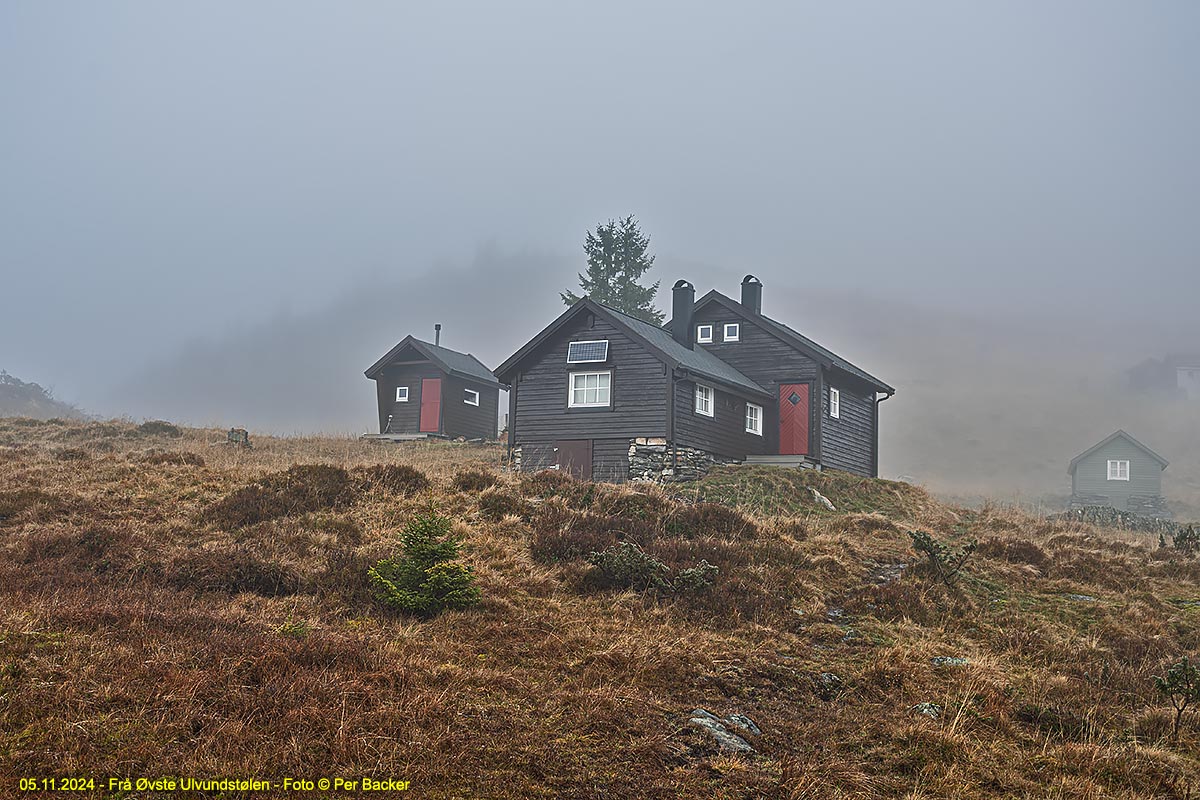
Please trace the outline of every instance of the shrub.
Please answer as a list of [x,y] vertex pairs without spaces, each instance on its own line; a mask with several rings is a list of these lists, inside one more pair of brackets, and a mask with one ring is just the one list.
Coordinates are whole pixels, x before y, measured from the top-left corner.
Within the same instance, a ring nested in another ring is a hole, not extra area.
[[148,454],[142,458],[143,463],[157,465],[192,466],[201,467],[205,466],[205,461],[198,453],[175,451],[174,452],[156,451]]
[[90,454],[85,450],[78,448],[65,448],[55,452],[54,457],[56,460],[65,462],[76,461],[83,461],[90,460]]
[[339,507],[349,503],[353,496],[348,473],[343,468],[327,465],[297,465],[285,471],[267,475],[258,482],[234,491],[208,509],[203,516],[207,522],[231,528],[237,528],[280,517]]
[[425,474],[412,466],[401,464],[385,464],[357,468],[353,471],[363,489],[378,489],[397,494],[413,493],[429,488],[430,482]]
[[1170,701],[1175,711],[1172,733],[1172,739],[1177,741],[1182,717],[1188,707],[1200,703],[1200,669],[1193,665],[1186,655],[1181,660],[1171,665],[1163,676],[1155,676],[1154,681],[1156,689]]
[[495,474],[485,470],[477,469],[465,469],[459,471],[452,480],[452,485],[458,490],[475,492],[484,490],[493,486],[498,482],[498,478]]
[[1026,564],[1042,569],[1048,566],[1051,560],[1044,550],[1032,541],[1026,540],[1014,540],[992,537],[983,541],[979,546],[978,551],[981,555],[1006,561],[1011,563]]
[[231,549],[205,549],[186,552],[172,560],[167,566],[166,577],[168,584],[178,589],[234,594],[248,592],[269,597],[294,594],[298,591],[299,579],[295,573],[281,565],[265,562],[244,548]]
[[666,530],[668,534],[688,538],[707,536],[735,538],[753,538],[758,532],[757,526],[734,508],[717,503],[701,502],[677,508],[667,519]]
[[66,498],[45,492],[39,489],[20,489],[0,493],[0,525],[5,525],[24,512],[31,511],[45,510],[53,514],[61,513],[67,511],[72,505]]
[[134,430],[134,434],[145,436],[163,436],[171,438],[178,438],[183,436],[183,431],[177,426],[165,421],[157,420],[145,421]]
[[710,564],[705,560],[701,560],[698,564],[692,567],[679,570],[672,582],[673,589],[682,592],[696,592],[709,588],[714,584],[719,571],[717,566]]
[[947,545],[934,539],[931,535],[923,531],[910,531],[909,535],[918,554],[925,556],[925,567],[934,577],[947,586],[953,586],[959,572],[977,548],[977,543],[973,540],[964,545],[960,550],[956,551]]
[[388,607],[407,613],[428,617],[445,609],[461,609],[477,604],[480,599],[479,589],[473,585],[473,574],[470,567],[452,562],[458,556],[461,540],[451,533],[451,521],[439,514],[417,515],[401,533],[402,551],[396,558],[379,560],[368,572],[376,597]]
[[578,483],[569,473],[555,469],[546,469],[535,472],[524,479],[526,484],[532,492],[544,496],[553,496],[562,492]]
[[531,511],[530,506],[525,500],[512,493],[496,487],[492,487],[481,492],[478,498],[479,509],[485,518],[496,521],[511,515],[515,516],[528,517]]
[[571,511],[559,498],[542,504],[532,521],[532,530],[530,542],[532,556],[538,561],[549,562],[565,561],[582,558],[591,552],[600,550],[615,544],[620,537],[606,517]]
[[1200,531],[1196,530],[1195,526],[1189,525],[1186,529],[1181,529],[1171,536],[1173,548],[1189,554],[1200,552]]
[[667,577],[669,569],[663,562],[648,554],[635,544],[626,541],[603,550],[589,553],[585,560],[594,567],[589,579],[602,588],[632,588],[642,590],[670,587]]

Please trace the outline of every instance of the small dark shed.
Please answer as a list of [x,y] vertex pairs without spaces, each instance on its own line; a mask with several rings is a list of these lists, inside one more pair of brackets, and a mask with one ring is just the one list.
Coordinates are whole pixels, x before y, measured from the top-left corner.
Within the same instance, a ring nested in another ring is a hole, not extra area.
[[380,434],[402,436],[436,436],[449,438],[494,439],[497,435],[499,390],[500,385],[489,369],[471,354],[463,353],[417,339],[410,335],[400,342],[366,371],[365,375],[376,382]]
[[1169,464],[1164,458],[1123,430],[1119,430],[1077,456],[1069,463],[1068,472],[1072,478],[1071,507],[1107,506],[1145,516],[1169,517],[1170,513],[1162,493],[1162,472]]

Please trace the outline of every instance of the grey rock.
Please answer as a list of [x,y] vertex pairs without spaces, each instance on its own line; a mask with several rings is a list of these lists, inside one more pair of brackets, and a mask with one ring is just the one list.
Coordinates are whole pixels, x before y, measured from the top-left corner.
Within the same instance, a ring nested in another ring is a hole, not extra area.
[[689,719],[688,724],[703,730],[711,735],[722,752],[731,753],[751,753],[755,750],[746,740],[731,732],[719,721],[709,720],[709,716],[694,716]]
[[829,700],[835,697],[844,688],[844,683],[838,675],[828,672],[822,672],[814,680],[816,693],[822,700]]
[[1096,602],[1098,598],[1084,594],[1079,594],[1069,593],[1062,595],[1065,599],[1078,602]]
[[969,664],[969,659],[962,657],[939,656],[930,658],[932,666],[965,666]]
[[836,511],[834,504],[829,499],[824,496],[814,487],[809,487],[809,490],[816,502],[828,510],[832,511]]
[[873,581],[878,584],[884,584],[892,582],[901,578],[908,565],[903,563],[879,565],[872,575]]
[[927,702],[923,702],[912,706],[912,710],[915,714],[926,716],[932,719],[936,719],[940,718],[942,711],[942,707],[935,703]]
[[743,714],[734,714],[725,717],[723,721],[727,726],[736,728],[742,731],[756,736],[761,735],[761,730],[752,719]]

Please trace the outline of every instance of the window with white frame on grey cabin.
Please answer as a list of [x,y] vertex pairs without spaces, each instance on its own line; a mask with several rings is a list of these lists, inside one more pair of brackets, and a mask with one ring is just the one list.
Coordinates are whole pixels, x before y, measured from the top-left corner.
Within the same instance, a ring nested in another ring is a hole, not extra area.
[[1113,481],[1130,481],[1130,462],[1127,460],[1108,460],[1108,480]]
[[728,342],[737,342],[740,338],[740,323],[726,323],[723,327],[723,341]]
[[569,374],[569,382],[568,407],[605,407],[610,405],[611,393],[611,372],[575,372]]
[[714,417],[713,404],[713,388],[696,383],[695,392],[695,412],[710,417]]
[[712,343],[714,326],[711,324],[703,324],[696,327],[696,341],[699,343]]
[[567,363],[586,363],[605,362],[608,357],[608,340],[587,340],[583,341],[570,342],[568,346]]
[[746,432],[761,436],[762,434],[762,417],[763,411],[762,407],[751,403],[746,403],[746,410],[745,428]]
[[479,392],[471,389],[464,389],[464,403],[468,405],[479,406]]
[[829,414],[831,418],[840,418],[840,390],[831,387],[829,391]]
[[408,402],[409,398],[409,387],[405,386],[396,386],[396,402]]

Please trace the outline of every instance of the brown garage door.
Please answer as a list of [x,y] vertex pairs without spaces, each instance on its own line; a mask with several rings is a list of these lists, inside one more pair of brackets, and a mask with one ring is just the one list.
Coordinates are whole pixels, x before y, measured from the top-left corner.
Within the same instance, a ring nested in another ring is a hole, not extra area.
[[592,440],[559,440],[556,444],[556,462],[560,470],[566,471],[577,478],[586,480],[592,478]]

